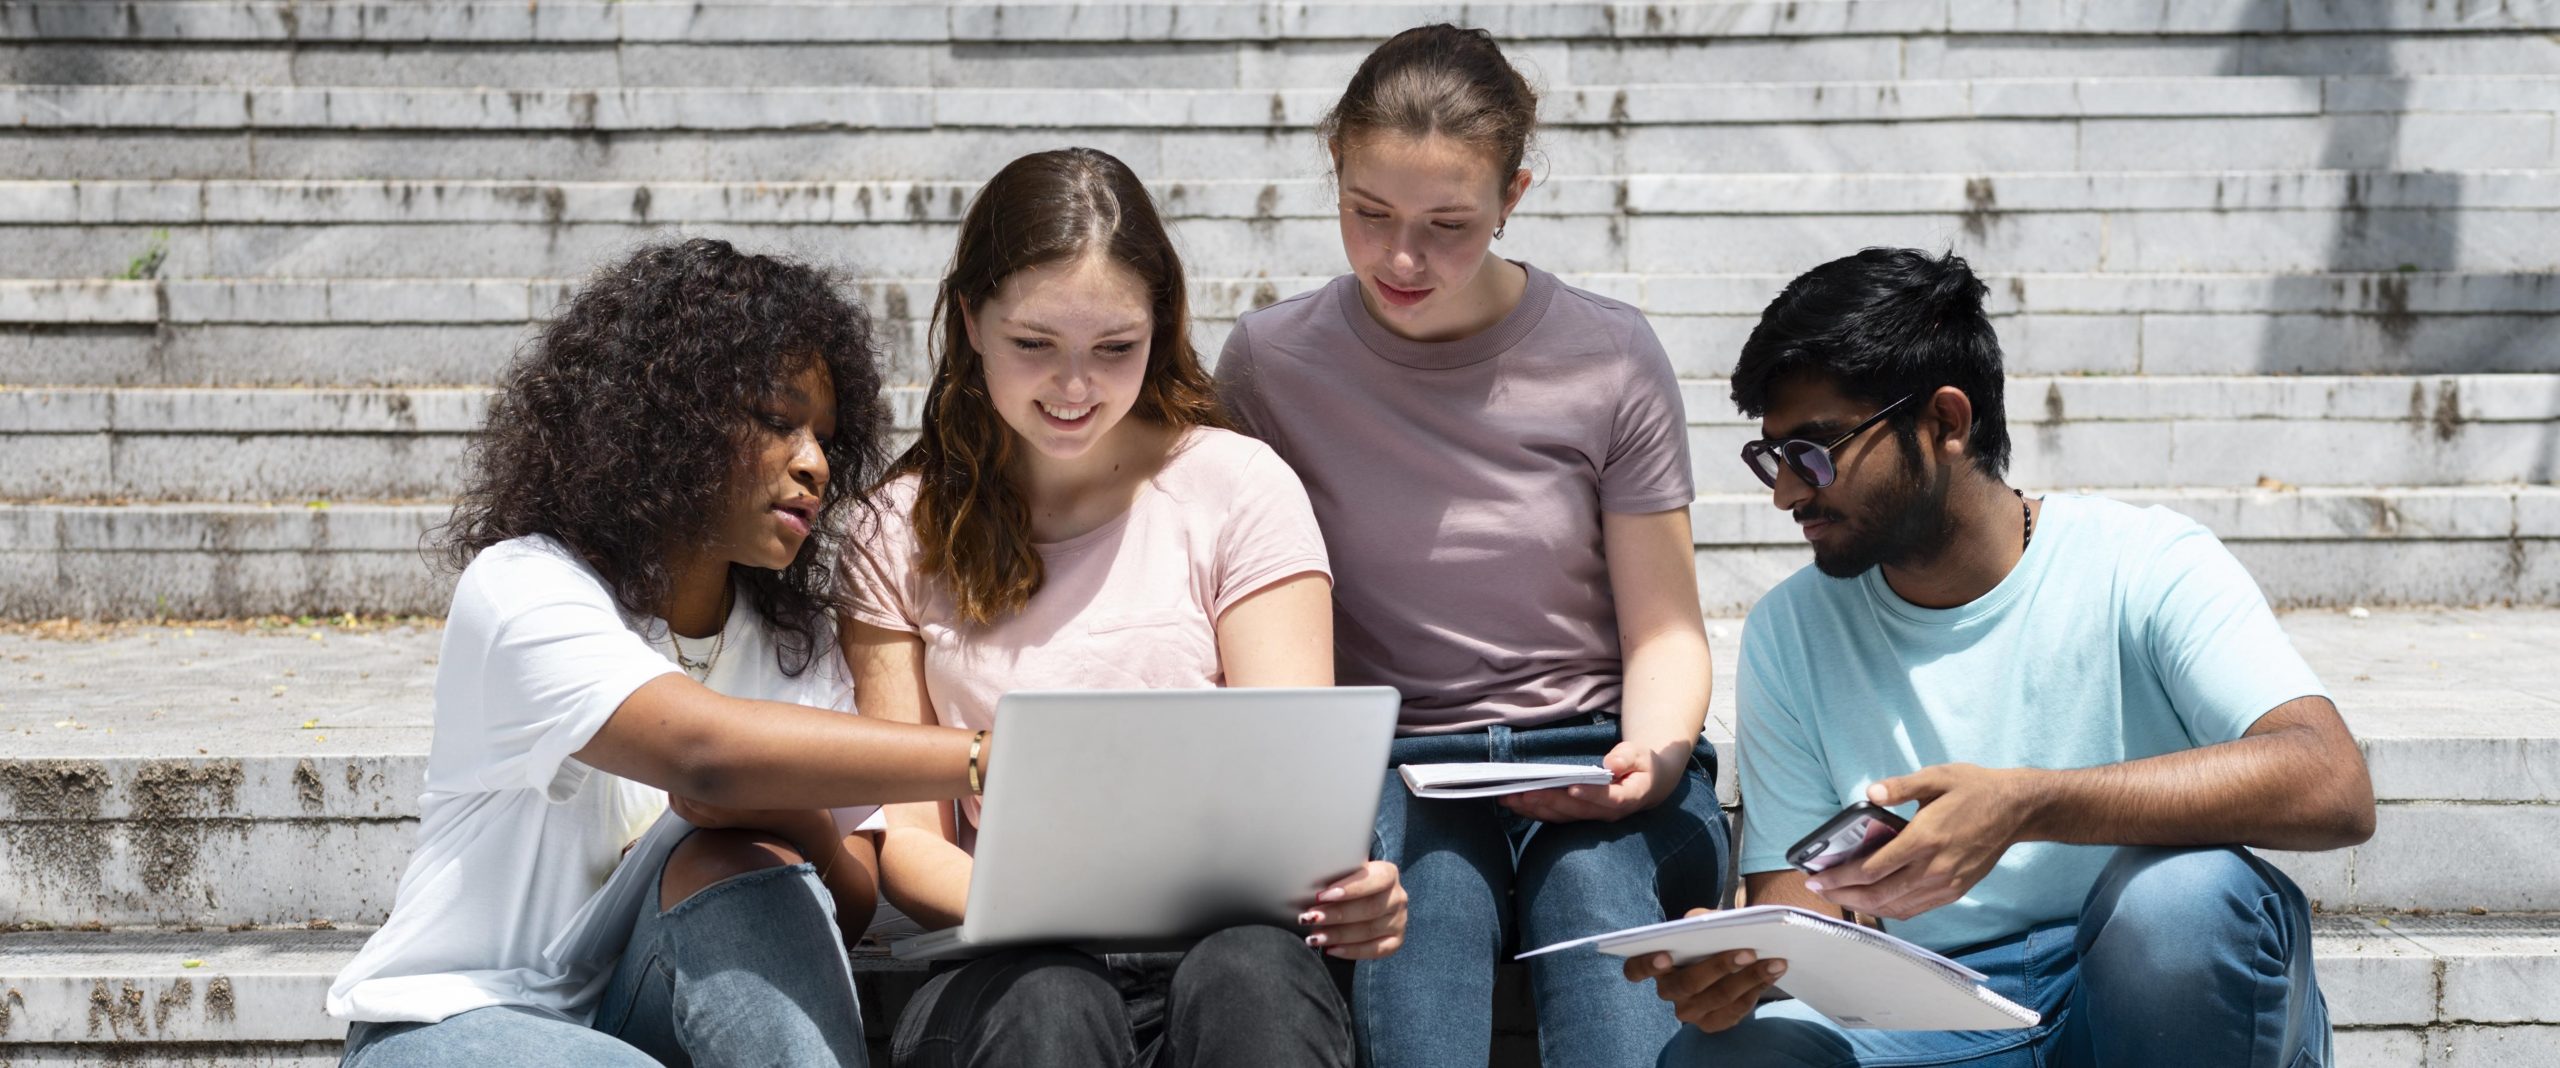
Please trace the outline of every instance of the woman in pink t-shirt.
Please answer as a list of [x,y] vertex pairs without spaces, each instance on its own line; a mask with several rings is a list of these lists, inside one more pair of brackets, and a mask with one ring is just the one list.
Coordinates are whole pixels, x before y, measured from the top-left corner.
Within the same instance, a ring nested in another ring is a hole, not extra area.
[[[1118,159],[1086,148],[1027,155],[1004,168],[975,197],[937,303],[937,358],[919,440],[895,465],[875,519],[854,537],[847,568],[857,588],[845,649],[865,716],[977,728],[991,727],[997,699],[1010,690],[1332,685],[1330,569],[1303,487],[1268,447],[1230,431],[1189,342],[1183,270],[1144,187]],[[1404,898],[1394,865],[1375,861],[1327,890],[1297,932],[1262,926],[1228,928],[1182,954],[1087,955],[1067,949],[1016,951],[940,971],[914,998],[896,1029],[891,1052],[897,1066],[980,1064],[1171,1064],[1351,1064],[1349,1016],[1313,946],[1340,959],[1377,959],[1400,946]],[[976,807],[969,803],[892,806],[881,846],[882,887],[891,901],[928,928],[958,924],[966,902]]]
[[[1396,687],[1405,699],[1393,762],[1547,762],[1607,766],[1615,782],[1478,800],[1416,800],[1388,773],[1377,824],[1378,856],[1399,863],[1414,901],[1406,948],[1392,959],[1360,964],[1354,986],[1363,1053],[1376,1068],[1485,1064],[1496,961],[1506,942],[1526,948],[1650,922],[1718,902],[1729,886],[1728,823],[1715,802],[1713,750],[1700,739],[1711,684],[1687,512],[1693,493],[1678,380],[1641,311],[1492,251],[1533,183],[1524,156],[1536,119],[1536,95],[1485,32],[1435,24],[1400,33],[1365,59],[1324,124],[1351,271],[1321,288],[1245,315],[1228,338],[1217,375],[1235,416],[1301,474],[1330,548],[1337,584],[1337,658],[1343,682]],[[1648,984],[1628,984],[1611,958],[1588,953],[1540,956],[1528,968],[1548,1064],[1649,1065],[1680,1025]]]

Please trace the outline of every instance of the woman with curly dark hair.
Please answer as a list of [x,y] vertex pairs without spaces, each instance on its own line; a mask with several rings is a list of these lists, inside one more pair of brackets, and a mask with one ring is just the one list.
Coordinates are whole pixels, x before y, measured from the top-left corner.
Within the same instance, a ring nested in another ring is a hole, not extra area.
[[[1120,160],[1087,148],[1030,154],[1004,167],[973,199],[937,302],[936,362],[920,435],[882,491],[877,523],[854,541],[847,571],[856,588],[846,653],[865,714],[980,728],[993,726],[1000,696],[1021,689],[1331,686],[1330,582],[1323,545],[1303,487],[1267,447],[1229,431],[1189,339],[1183,267],[1144,187]],[[1294,930],[1246,924],[1212,934],[1185,953],[1092,956],[1066,949],[1014,950],[940,972],[910,1002],[890,1047],[897,1065],[1349,1065],[1349,1017],[1316,951],[1356,960],[1394,952],[1402,929],[1403,895],[1394,866],[1373,861],[1330,887]],[[929,928],[959,924],[967,901],[977,809],[965,797],[959,804],[893,804],[881,848],[883,888],[894,904]]]
[[[985,734],[844,715],[849,688],[835,636],[837,515],[880,473],[882,410],[870,322],[825,272],[704,240],[652,246],[594,275],[507,375],[475,452],[476,470],[441,539],[447,562],[460,570],[435,681],[435,735],[421,806],[420,838],[386,923],[332,985],[328,1011],[352,1022],[344,1063],[371,1068],[425,1064],[864,1063],[863,1037],[843,945],[874,910],[876,860],[857,828],[884,802],[953,798],[977,787]],[[694,828],[669,851],[623,850],[669,806]],[[605,885],[618,864],[651,866]]]

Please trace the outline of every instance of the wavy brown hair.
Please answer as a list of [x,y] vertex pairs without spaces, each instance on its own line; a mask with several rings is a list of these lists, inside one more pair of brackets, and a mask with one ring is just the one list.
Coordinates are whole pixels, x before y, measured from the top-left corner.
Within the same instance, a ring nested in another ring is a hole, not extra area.
[[433,533],[439,563],[457,572],[490,545],[534,533],[554,537],[596,571],[626,613],[663,617],[670,599],[676,554],[703,541],[753,472],[753,458],[775,432],[757,417],[812,365],[823,364],[833,379],[837,432],[823,448],[830,474],[811,533],[790,565],[779,571],[732,565],[731,576],[776,638],[781,669],[797,675],[832,638],[832,614],[843,601],[837,574],[839,507],[863,499],[886,462],[879,434],[887,425],[871,320],[832,273],[808,265],[740,252],[724,241],[698,239],[652,245],[593,274],[506,372],[472,451],[467,485],[449,521]]
[[980,625],[1020,610],[1044,583],[1044,566],[1035,546],[1028,507],[1009,473],[1023,446],[991,404],[983,371],[983,357],[969,341],[964,316],[978,314],[1007,278],[1024,269],[1101,254],[1133,274],[1149,292],[1153,330],[1144,378],[1131,416],[1178,428],[1230,425],[1190,341],[1185,275],[1176,250],[1143,184],[1119,159],[1088,147],[1032,153],[1005,166],[976,194],[965,216],[950,269],[942,281],[935,305],[934,372],[924,406],[920,438],[897,460],[892,474],[915,473],[920,480],[910,521],[921,548],[920,569],[947,586],[961,620]]

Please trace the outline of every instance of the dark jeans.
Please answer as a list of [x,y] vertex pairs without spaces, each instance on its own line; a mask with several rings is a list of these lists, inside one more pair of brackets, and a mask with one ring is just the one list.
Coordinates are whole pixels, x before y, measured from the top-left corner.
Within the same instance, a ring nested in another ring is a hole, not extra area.
[[[1491,799],[1417,799],[1391,768],[1385,773],[1373,855],[1398,864],[1410,900],[1406,943],[1395,956],[1358,964],[1354,985],[1359,1037],[1366,1061],[1377,1068],[1483,1068],[1490,1053],[1494,972],[1506,952],[1651,923],[1730,900],[1730,826],[1714,795],[1715,751],[1701,740],[1678,787],[1658,806],[1617,821],[1546,824],[1514,815]],[[1544,1063],[1553,1066],[1648,1065],[1679,1026],[1650,983],[1627,983],[1616,959],[1588,952],[1551,954],[1528,962]],[[1394,764],[1475,761],[1595,764],[1621,740],[1616,717],[1597,713],[1539,727],[1398,738],[1390,754]]]
[[1061,947],[1014,950],[963,964],[939,967],[898,1021],[890,1051],[894,1068],[997,1068],[1001,1066],[1086,1066],[1156,1068],[1269,1065],[1350,1066],[1353,1062],[1348,1013],[1320,957],[1290,931],[1264,925],[1222,930],[1182,953],[1090,955]]

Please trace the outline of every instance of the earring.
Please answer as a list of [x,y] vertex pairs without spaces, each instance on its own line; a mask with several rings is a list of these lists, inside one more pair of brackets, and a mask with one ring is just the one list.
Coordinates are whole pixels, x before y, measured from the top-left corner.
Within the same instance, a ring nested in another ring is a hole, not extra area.
[[1507,219],[1505,222],[1497,225],[1496,229],[1493,233],[1493,238],[1498,240],[1503,238],[1507,224]]

